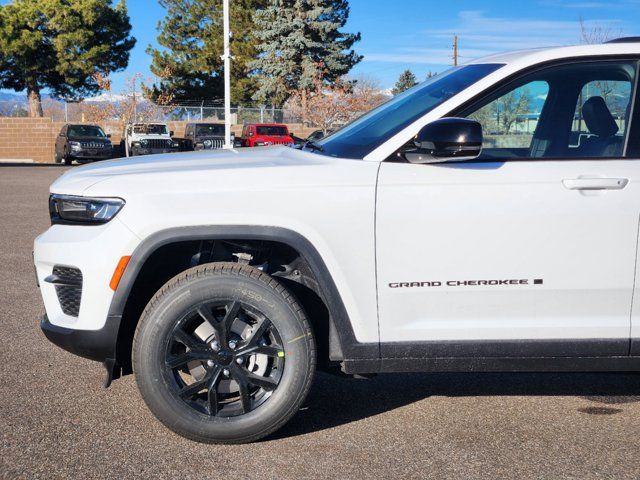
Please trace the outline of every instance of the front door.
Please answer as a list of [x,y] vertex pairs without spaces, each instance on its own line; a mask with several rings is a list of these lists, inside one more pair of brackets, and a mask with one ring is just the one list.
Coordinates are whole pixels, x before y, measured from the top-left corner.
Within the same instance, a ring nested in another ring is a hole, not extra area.
[[635,61],[586,62],[552,67],[533,73],[500,88],[460,114],[481,122],[485,136],[483,154],[478,162],[421,165],[398,162],[383,162],[379,175],[376,223],[381,355],[393,356],[412,344],[412,355],[453,356],[588,356],[628,354],[632,294],[634,281],[640,210],[640,162],[624,158],[624,153],[637,68]]

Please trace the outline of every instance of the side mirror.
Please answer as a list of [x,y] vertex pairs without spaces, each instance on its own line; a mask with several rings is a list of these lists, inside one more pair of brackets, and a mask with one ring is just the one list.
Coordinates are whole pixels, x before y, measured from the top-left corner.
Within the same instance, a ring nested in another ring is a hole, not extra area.
[[111,134],[109,132],[106,136],[107,138],[111,138]]
[[421,129],[414,141],[416,149],[405,152],[404,157],[411,163],[419,164],[438,163],[453,161],[463,161],[474,160],[481,154],[483,138],[481,125],[476,121],[468,119],[451,117],[437,120],[428,124]]
[[174,131],[170,131],[170,133],[169,133],[172,138],[174,135]]

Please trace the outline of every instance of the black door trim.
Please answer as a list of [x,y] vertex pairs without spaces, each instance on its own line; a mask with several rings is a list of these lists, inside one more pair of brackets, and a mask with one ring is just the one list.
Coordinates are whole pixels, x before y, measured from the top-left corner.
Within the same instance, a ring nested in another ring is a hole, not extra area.
[[629,341],[627,337],[618,339],[531,339],[497,340],[435,341],[381,343],[380,350],[382,359],[403,358],[516,358],[575,357],[598,357],[625,356],[629,355]]

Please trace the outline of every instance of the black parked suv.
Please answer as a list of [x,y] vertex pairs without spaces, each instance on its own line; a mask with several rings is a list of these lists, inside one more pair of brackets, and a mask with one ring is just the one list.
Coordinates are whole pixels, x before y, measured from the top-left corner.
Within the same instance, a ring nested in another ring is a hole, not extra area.
[[[182,143],[182,149],[187,151],[217,149],[223,148],[224,144],[225,127],[224,124],[212,123],[188,123],[185,128],[185,137]],[[232,144],[234,141],[234,135],[232,132],[231,137]]]
[[55,163],[64,163],[70,166],[74,160],[80,163],[86,163],[92,161],[108,159],[112,157],[113,151],[110,135],[106,134],[100,126],[83,124],[68,124],[63,126],[56,140],[55,147]]

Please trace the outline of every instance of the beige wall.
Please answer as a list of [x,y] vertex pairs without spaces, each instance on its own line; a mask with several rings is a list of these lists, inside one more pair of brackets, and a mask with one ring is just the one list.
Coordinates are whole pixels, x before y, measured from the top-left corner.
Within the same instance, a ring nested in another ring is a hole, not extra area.
[[[31,160],[38,163],[49,163],[54,161],[54,150],[56,138],[65,122],[54,122],[49,118],[24,118],[0,117],[0,160]],[[101,124],[106,133],[111,133],[114,145],[119,144],[123,126],[120,122],[105,122]],[[314,131],[314,128],[303,127],[299,124],[290,124],[289,128],[296,136],[304,138]],[[175,137],[182,137],[187,122],[167,122]],[[232,129],[236,135],[240,135],[243,125],[233,125]]]

